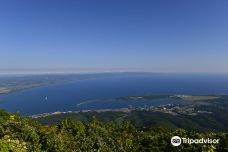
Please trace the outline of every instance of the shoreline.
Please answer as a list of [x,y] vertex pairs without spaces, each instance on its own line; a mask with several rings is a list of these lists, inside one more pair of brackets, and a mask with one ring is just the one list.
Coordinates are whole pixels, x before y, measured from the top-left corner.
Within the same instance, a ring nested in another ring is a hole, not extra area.
[[82,113],[95,112],[99,113],[108,112],[116,112],[129,113],[133,111],[144,111],[157,112],[164,113],[176,116],[177,115],[194,115],[194,116],[200,113],[206,113],[210,114],[213,112],[207,111],[197,111],[195,108],[195,107],[200,104],[190,103],[192,104],[169,104],[154,106],[150,106],[142,108],[143,107],[134,108],[136,107],[131,108],[127,108],[109,109],[104,109],[88,110],[90,109],[85,110],[71,111],[67,111],[63,112],[59,111],[38,114],[27,116],[34,119],[43,118],[51,116],[53,116],[65,114],[75,114]]
[[115,112],[123,112],[128,113],[134,110],[135,110],[137,109],[124,108],[121,108],[117,109],[103,109],[91,110],[87,110],[71,111],[66,111],[64,112],[58,111],[46,113],[37,114],[28,116],[29,117],[34,119],[46,117],[54,115],[68,114],[73,113],[77,113],[75,114],[82,112],[82,113],[93,112],[99,112],[97,113],[106,112],[110,112],[108,111]]

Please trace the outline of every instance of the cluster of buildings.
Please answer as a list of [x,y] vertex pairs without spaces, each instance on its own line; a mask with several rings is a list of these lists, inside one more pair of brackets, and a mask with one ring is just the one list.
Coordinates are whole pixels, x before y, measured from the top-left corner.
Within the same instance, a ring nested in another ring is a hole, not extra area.
[[173,115],[190,115],[194,116],[198,114],[203,113],[211,114],[212,112],[196,110],[195,105],[193,104],[184,105],[180,105],[176,104],[178,105],[166,104],[168,105],[163,105],[155,107],[151,106],[153,107],[150,107],[142,108],[147,111],[158,112],[167,113]]

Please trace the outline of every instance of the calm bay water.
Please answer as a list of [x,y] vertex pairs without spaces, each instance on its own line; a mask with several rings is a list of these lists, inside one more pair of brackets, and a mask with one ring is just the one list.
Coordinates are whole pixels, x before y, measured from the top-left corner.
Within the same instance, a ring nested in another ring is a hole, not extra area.
[[[121,108],[128,107],[132,103],[126,102],[122,103],[118,102],[101,102],[94,104],[86,104],[77,108],[77,104],[86,100],[99,99],[104,101],[107,99],[125,96],[156,95],[165,94],[163,95],[184,94],[192,94],[196,95],[209,94],[228,94],[228,77],[224,75],[188,75],[166,74],[146,74],[144,75],[136,75],[120,76],[99,78],[82,80],[64,84],[54,85],[26,90],[9,94],[1,95],[0,98],[0,108],[2,108],[12,112],[20,112],[21,114],[28,115],[48,112],[76,110],[89,109],[114,108]],[[160,100],[138,102],[132,104],[137,107],[147,105],[155,105],[181,102],[174,100]]]

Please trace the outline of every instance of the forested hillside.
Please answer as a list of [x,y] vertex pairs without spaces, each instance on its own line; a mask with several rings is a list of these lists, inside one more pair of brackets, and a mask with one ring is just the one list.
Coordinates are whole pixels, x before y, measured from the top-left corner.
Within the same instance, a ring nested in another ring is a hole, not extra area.
[[[81,121],[71,120],[65,120],[60,123],[53,125],[42,125],[35,121],[29,118],[21,117],[17,114],[11,114],[4,111],[0,111],[0,151],[5,152],[10,151],[17,152],[36,151],[34,152],[44,151],[51,152],[90,151],[111,152],[109,151],[124,152],[154,151],[152,152],[161,151],[183,151],[228,151],[228,133],[224,132],[204,132],[204,133],[189,131],[182,129],[175,129],[175,130],[158,127],[154,128],[153,127],[147,128],[136,128],[128,122],[120,122],[122,123],[112,122],[105,123],[99,121],[95,118],[89,123],[82,123]],[[212,145],[210,144],[205,145],[197,144],[193,145],[183,144],[177,147],[172,146],[170,142],[171,136],[177,135],[181,137],[198,138],[219,138],[220,140],[219,144]]]

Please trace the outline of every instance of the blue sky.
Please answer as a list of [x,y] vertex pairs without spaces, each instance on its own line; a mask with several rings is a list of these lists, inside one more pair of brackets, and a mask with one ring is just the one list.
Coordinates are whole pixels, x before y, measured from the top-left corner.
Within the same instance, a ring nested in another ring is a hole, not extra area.
[[91,71],[97,72],[104,71],[139,71],[162,72],[187,72],[228,73],[228,0],[121,0],[15,0],[0,1],[0,72],[25,71],[66,71],[70,72]]

